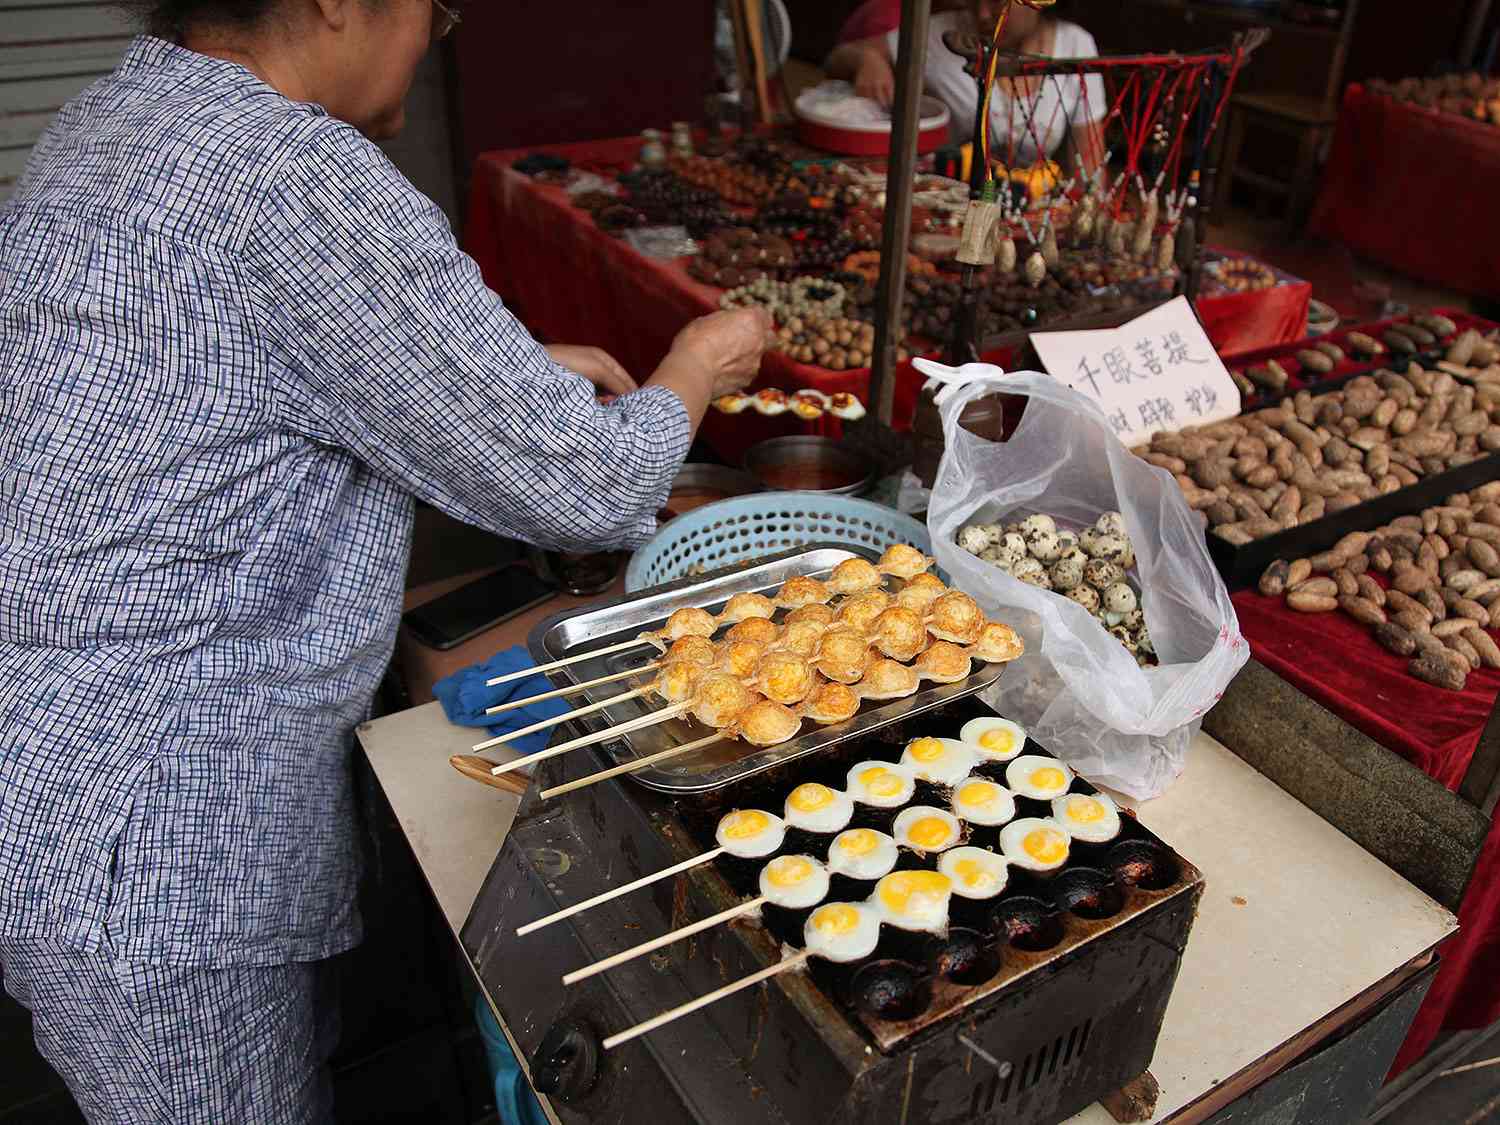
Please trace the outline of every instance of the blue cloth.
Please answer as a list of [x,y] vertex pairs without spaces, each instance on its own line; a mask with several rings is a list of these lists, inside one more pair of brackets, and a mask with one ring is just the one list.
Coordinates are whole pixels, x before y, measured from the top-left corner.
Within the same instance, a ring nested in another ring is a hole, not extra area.
[[[554,686],[541,674],[488,687],[485,681],[535,665],[526,648],[518,645],[502,651],[485,661],[461,670],[433,684],[433,693],[440,702],[449,721],[461,725],[486,728],[491,735],[499,735],[563,713],[574,705],[561,698],[546,700],[499,715],[486,715],[487,709],[505,702],[547,692]],[[544,748],[554,732],[550,727],[506,744],[523,755]]]
[[504,1125],[548,1125],[548,1120],[522,1070],[508,1040],[500,1028],[484,997],[476,996],[474,1011],[484,1045],[494,1091],[498,1119]]
[[691,436],[687,412],[669,389],[648,388],[601,407],[588,380],[558,367],[485,285],[439,212],[361,135],[317,106],[289,101],[241,66],[145,36],[134,41],[118,69],[65,106],[39,142],[0,217],[0,870],[0,936],[62,939],[73,948],[161,964],[221,966],[321,959],[357,941],[355,836],[349,770],[353,727],[364,718],[395,641],[416,494],[454,517],[507,536],[574,550],[637,544],[649,536]]

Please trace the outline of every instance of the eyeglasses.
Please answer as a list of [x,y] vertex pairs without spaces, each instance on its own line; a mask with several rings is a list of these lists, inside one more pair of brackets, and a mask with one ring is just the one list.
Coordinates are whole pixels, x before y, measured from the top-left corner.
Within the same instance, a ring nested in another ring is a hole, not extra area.
[[435,41],[446,37],[462,22],[460,12],[438,0],[431,0],[434,14],[432,36]]

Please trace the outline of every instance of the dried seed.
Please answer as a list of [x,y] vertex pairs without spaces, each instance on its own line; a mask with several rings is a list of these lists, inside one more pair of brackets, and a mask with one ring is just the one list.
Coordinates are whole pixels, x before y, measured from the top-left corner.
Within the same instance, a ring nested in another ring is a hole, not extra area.
[[1286,581],[1288,589],[1305,581],[1311,576],[1313,569],[1310,560],[1306,558],[1299,558],[1289,563]]
[[1308,579],[1288,588],[1294,592],[1300,592],[1322,596],[1334,597],[1338,595],[1340,591],[1338,583],[1332,577],[1321,576]]
[[1356,574],[1356,579],[1359,595],[1379,607],[1384,607],[1387,602],[1387,596],[1385,590],[1367,574]]
[[1419,601],[1396,589],[1385,590],[1386,606],[1395,612],[1413,612],[1419,614],[1424,620],[1426,624],[1430,624],[1433,619],[1432,613]]
[[1467,598],[1459,600],[1452,610],[1461,618],[1466,618],[1481,625],[1489,624],[1490,611],[1479,603]]
[[1394,587],[1404,594],[1416,595],[1418,591],[1428,587],[1433,578],[1423,569],[1410,563],[1396,565],[1392,580]]
[[1286,604],[1295,611],[1305,613],[1315,613],[1332,611],[1338,607],[1338,600],[1332,596],[1299,591],[1290,592],[1286,598]]
[[1408,665],[1409,674],[1430,684],[1450,690],[1459,691],[1465,687],[1467,673],[1456,667],[1455,660],[1446,660],[1434,654],[1426,654],[1411,661]]
[[1462,569],[1450,575],[1446,581],[1447,586],[1457,591],[1463,591],[1486,580],[1485,572],[1475,569]]
[[1357,595],[1340,597],[1338,603],[1341,609],[1357,621],[1368,626],[1374,626],[1386,623],[1386,616],[1383,610],[1373,602]]
[[1415,594],[1416,599],[1428,610],[1434,620],[1442,620],[1447,614],[1447,607],[1442,597],[1432,587],[1424,587]]
[[1443,638],[1446,646],[1464,658],[1471,671],[1476,670],[1481,666],[1482,661],[1479,653],[1476,649],[1466,638],[1466,634],[1460,633]]
[[1443,638],[1459,633],[1474,625],[1474,620],[1464,617],[1458,617],[1436,622],[1431,626],[1429,631],[1434,635]]
[[1347,568],[1340,568],[1332,572],[1331,578],[1336,584],[1339,595],[1346,597],[1353,597],[1359,595],[1359,587],[1354,575]]
[[1417,651],[1417,644],[1410,632],[1393,622],[1375,625],[1374,634],[1375,638],[1382,646],[1399,656],[1410,656]]
[[1415,634],[1425,633],[1431,630],[1431,616],[1424,611],[1410,610],[1402,610],[1392,613],[1388,613],[1389,619],[1393,621],[1409,632]]
[[1481,628],[1477,626],[1466,631],[1461,635],[1471,644],[1478,654],[1483,665],[1490,668],[1500,668],[1500,647],[1490,635]]
[[1280,596],[1285,592],[1287,584],[1286,580],[1289,567],[1288,561],[1277,559],[1270,564],[1260,578],[1258,587],[1261,594],[1272,597]]

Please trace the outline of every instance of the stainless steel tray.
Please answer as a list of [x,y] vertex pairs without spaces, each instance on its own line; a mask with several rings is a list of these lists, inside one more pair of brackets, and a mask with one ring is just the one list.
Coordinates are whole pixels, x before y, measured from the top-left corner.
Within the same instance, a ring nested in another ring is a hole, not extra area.
[[[775,555],[737,570],[664,585],[626,597],[553,615],[532,628],[528,648],[539,664],[614,644],[661,625],[674,610],[691,606],[717,611],[736,592],[774,593],[790,576],[823,576],[841,561],[855,557],[875,558],[877,553],[838,545],[814,545]],[[1005,665],[981,665],[973,675],[955,684],[925,686],[908,698],[883,703],[870,701],[848,722],[827,726],[806,723],[802,733],[784,744],[764,749],[729,740],[627,776],[650,788],[677,796],[704,793],[991,686],[999,677]],[[678,719],[624,735],[599,747],[619,765],[707,735],[708,729],[688,719]],[[657,653],[644,644],[638,649],[578,662],[550,674],[559,686],[579,683],[651,662]],[[642,716],[664,705],[659,701],[638,697],[562,726],[590,733]],[[637,686],[638,680],[620,680],[573,697],[573,703],[598,702]]]

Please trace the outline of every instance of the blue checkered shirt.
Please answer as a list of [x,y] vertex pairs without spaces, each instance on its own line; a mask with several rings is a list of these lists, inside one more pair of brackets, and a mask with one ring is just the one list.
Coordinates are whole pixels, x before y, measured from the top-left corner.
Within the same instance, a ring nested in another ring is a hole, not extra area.
[[485,285],[437,210],[364,137],[315,106],[288,101],[242,67],[141,37],[116,71],[66,106],[36,148],[0,223],[0,934],[52,936],[127,958],[196,965],[271,963],[330,955],[358,940],[349,762],[352,726],[363,719],[394,644],[415,495],[461,519],[505,535],[556,546],[634,545],[648,535],[691,436],[685,407],[668,389],[647,389],[600,407],[587,380],[554,364]]

